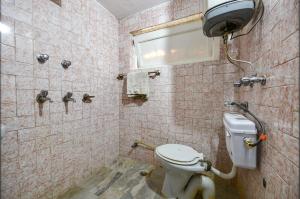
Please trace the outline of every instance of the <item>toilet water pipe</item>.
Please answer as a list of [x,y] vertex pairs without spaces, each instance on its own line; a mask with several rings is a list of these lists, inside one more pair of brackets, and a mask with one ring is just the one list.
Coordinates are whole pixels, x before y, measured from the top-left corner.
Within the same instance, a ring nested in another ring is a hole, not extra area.
[[135,148],[139,146],[149,150],[154,151],[155,149],[155,147],[151,145],[145,143],[141,141],[137,141],[137,139],[132,146],[130,147]]
[[215,199],[215,186],[213,181],[208,177],[204,175],[196,175],[192,177],[188,184],[188,185],[184,191],[184,192],[181,193],[179,199],[188,199],[195,198],[195,197],[200,190],[202,193],[202,198],[205,199]]
[[237,168],[233,165],[231,170],[230,173],[226,174],[213,167],[211,167],[211,171],[218,176],[224,179],[231,179],[235,177],[237,172]]
[[266,129],[265,127],[259,119],[249,110],[248,106],[248,102],[243,103],[231,102],[225,102],[225,104],[234,105],[238,107],[239,109],[243,110],[243,111],[251,116],[252,116],[259,125],[257,129],[258,129],[258,139],[257,141],[253,143],[254,142],[249,142],[245,140],[245,143],[249,148],[258,146],[261,142],[266,141],[268,138],[266,134]]

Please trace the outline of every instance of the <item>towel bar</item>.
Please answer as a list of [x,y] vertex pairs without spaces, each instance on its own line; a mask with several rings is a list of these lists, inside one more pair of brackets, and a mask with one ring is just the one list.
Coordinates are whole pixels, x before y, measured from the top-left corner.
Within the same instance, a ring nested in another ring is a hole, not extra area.
[[[152,71],[148,72],[148,76],[153,79],[157,76],[160,76],[160,71],[158,70],[154,71]],[[127,75],[123,73],[122,73],[118,75],[117,78],[118,80],[122,80],[127,77]]]

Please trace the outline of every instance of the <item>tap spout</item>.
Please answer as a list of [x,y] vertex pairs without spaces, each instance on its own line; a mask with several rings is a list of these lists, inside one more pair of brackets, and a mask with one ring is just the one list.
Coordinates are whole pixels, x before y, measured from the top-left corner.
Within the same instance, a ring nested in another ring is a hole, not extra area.
[[69,92],[63,97],[63,102],[67,103],[70,102],[70,101],[75,103],[76,101],[73,97],[72,99],[73,93]]
[[241,87],[242,85],[244,86],[248,86],[253,87],[254,85],[255,84],[260,83],[262,85],[266,85],[266,76],[264,76],[258,77],[257,74],[255,74],[249,77],[243,77],[239,80],[234,83],[234,87]]

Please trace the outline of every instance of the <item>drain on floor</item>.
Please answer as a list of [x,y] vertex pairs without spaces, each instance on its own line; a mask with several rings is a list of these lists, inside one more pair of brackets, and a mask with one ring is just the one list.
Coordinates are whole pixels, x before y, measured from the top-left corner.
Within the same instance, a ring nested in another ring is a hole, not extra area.
[[100,196],[102,194],[108,189],[109,189],[109,187],[119,179],[123,174],[124,173],[118,172],[117,172],[111,180],[105,187],[101,188],[98,190],[97,191],[95,194],[96,196]]

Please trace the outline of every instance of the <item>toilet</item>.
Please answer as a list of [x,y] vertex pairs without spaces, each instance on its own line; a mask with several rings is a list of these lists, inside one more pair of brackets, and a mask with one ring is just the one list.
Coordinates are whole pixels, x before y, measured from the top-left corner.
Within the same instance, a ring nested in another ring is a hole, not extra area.
[[250,148],[245,145],[245,140],[257,141],[257,131],[254,123],[241,114],[233,113],[225,113],[223,118],[224,132],[226,139],[226,147],[233,163],[231,173],[225,174],[210,165],[209,166],[209,161],[205,160],[203,153],[199,153],[191,147],[179,144],[167,144],[156,147],[155,152],[155,156],[165,170],[165,177],[161,193],[167,198],[190,199],[194,198],[198,191],[202,191],[202,199],[215,199],[215,186],[213,181],[205,175],[208,171],[213,173],[224,179],[230,179],[236,176],[236,167],[251,169],[256,169],[256,147]]

